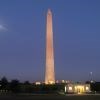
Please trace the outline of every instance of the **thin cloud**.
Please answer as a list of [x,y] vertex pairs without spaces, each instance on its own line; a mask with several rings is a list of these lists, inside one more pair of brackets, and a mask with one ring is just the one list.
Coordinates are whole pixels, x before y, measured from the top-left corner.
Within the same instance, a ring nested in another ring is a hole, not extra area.
[[0,32],[5,31],[7,31],[7,29],[4,25],[0,25]]

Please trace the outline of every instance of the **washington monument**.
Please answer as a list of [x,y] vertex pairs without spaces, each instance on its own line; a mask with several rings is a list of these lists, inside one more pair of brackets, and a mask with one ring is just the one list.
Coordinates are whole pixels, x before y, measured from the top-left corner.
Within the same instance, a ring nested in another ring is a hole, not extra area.
[[46,30],[46,64],[45,77],[45,84],[54,84],[55,82],[55,78],[54,65],[54,54],[53,41],[53,35],[52,22],[52,11],[51,13],[50,9],[48,9],[47,16]]

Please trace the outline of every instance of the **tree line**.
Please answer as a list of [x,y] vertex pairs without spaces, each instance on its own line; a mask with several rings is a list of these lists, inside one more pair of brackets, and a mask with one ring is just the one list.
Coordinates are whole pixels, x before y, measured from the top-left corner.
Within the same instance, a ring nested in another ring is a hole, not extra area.
[[46,84],[36,85],[35,83],[31,83],[28,81],[23,82],[23,83],[16,79],[12,80],[9,82],[6,77],[2,77],[4,78],[1,78],[0,83],[0,92],[3,93],[57,93],[59,91],[63,91],[64,89],[64,84],[62,84],[56,85],[58,84],[52,85],[44,85]]
[[[39,85],[34,84],[36,83],[31,83],[28,81],[23,82],[23,83],[16,79],[14,79],[9,82],[6,77],[2,77],[4,78],[1,78],[0,83],[0,93],[58,93],[60,91],[64,91],[64,88],[66,84],[58,83],[60,84],[48,85],[43,84]],[[96,82],[90,83],[92,82],[85,82],[90,84],[90,87],[92,92],[96,92],[100,93],[100,82]]]

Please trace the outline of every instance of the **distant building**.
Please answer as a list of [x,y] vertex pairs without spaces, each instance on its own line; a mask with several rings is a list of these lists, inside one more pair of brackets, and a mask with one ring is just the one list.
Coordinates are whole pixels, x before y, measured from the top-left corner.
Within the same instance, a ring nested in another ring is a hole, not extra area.
[[79,94],[92,92],[90,90],[90,84],[86,84],[78,83],[71,83],[73,84],[70,83],[66,85],[65,86],[65,93],[76,93]]
[[41,82],[35,82],[36,85],[41,85]]

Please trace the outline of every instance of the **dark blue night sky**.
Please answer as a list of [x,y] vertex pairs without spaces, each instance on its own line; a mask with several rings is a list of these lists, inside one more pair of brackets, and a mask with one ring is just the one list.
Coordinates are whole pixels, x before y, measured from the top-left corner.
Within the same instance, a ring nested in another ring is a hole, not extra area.
[[93,74],[92,76],[94,80],[99,81],[100,81],[100,0],[0,0],[0,78],[4,76],[6,76],[9,80],[18,78],[21,82],[22,81],[28,80],[32,82],[41,80],[42,81],[44,80],[45,62],[45,45],[46,23],[46,15],[48,8],[50,8],[53,14],[53,23],[54,39],[55,61],[55,66],[56,80],[59,80],[66,79],[64,80],[82,81],[90,80],[91,78],[90,73],[92,70]]

